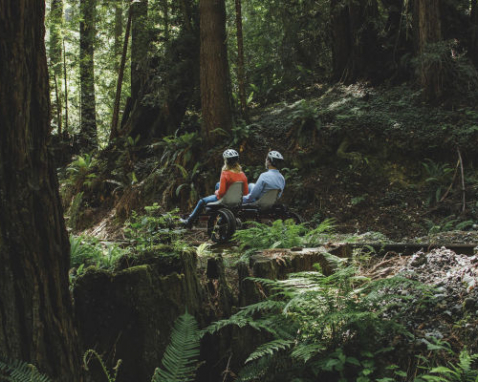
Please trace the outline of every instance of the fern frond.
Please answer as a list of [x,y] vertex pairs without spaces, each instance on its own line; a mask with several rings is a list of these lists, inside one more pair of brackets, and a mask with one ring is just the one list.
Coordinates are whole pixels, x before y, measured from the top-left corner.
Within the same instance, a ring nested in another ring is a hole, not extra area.
[[108,382],[115,382],[116,380],[118,371],[122,361],[121,359],[118,360],[116,365],[114,368],[114,372],[113,376],[111,376],[107,369],[107,368],[101,356],[93,349],[89,349],[84,353],[83,358],[83,362],[84,366],[87,371],[89,370],[88,365],[90,361],[90,359],[88,359],[88,356],[91,356],[95,358],[99,362],[104,374],[107,378]]
[[37,368],[33,365],[20,360],[0,360],[0,372],[6,374],[6,376],[0,374],[0,380],[4,380],[14,382],[53,382],[45,375],[40,373]]
[[273,355],[277,352],[281,350],[285,350],[289,348],[294,345],[295,341],[289,340],[277,339],[261,345],[252,353],[249,356],[244,363],[247,363],[257,359],[261,358],[266,355]]
[[199,347],[199,331],[195,318],[187,312],[179,317],[176,321],[171,334],[171,342],[166,349],[162,361],[164,369],[157,368],[152,378],[152,382],[185,382],[194,381],[195,377],[195,373],[197,366],[197,361],[200,352]]
[[271,364],[272,357],[268,356],[264,356],[255,362],[251,362],[246,365],[240,370],[238,379],[236,380],[239,382],[255,381],[260,380],[260,378],[266,375]]
[[302,342],[297,344],[294,348],[291,354],[291,357],[304,363],[305,363],[325,350],[327,348],[323,344],[311,342],[309,343]]

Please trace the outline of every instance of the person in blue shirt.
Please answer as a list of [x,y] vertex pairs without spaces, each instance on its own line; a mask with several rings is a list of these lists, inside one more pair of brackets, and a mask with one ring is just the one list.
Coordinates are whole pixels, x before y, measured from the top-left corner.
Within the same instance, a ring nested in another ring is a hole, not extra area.
[[274,189],[279,189],[280,191],[278,197],[280,197],[285,187],[285,180],[283,176],[279,171],[282,165],[284,158],[278,151],[270,151],[267,155],[265,163],[267,171],[260,175],[256,183],[249,183],[249,194],[243,197],[243,203],[251,203],[257,200],[269,190]]

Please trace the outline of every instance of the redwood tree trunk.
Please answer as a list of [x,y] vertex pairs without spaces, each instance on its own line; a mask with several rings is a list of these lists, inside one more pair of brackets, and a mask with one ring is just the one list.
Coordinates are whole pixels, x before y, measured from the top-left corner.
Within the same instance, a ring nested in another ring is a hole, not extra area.
[[131,7],[132,16],[131,23],[131,35],[132,39],[131,48],[131,96],[133,103],[137,100],[141,89],[145,82],[146,78],[146,69],[148,49],[149,43],[147,22],[148,4],[147,0],[143,0],[139,2],[132,2]]
[[242,22],[242,7],[241,0],[235,0],[236,18],[237,41],[238,53],[237,71],[239,92],[239,98],[241,110],[241,114],[243,119],[248,120],[247,111],[246,93],[245,86],[245,79],[244,56],[243,31]]
[[472,28],[471,33],[470,46],[469,50],[471,58],[476,67],[478,65],[478,2],[475,0],[472,1],[471,16],[471,26]]
[[123,80],[126,61],[127,50],[130,32],[131,27],[132,15],[132,9],[130,5],[128,13],[128,18],[125,33],[123,47],[119,69],[117,83],[112,119],[110,135],[110,142],[119,135],[118,129],[119,113],[121,96],[121,92]]
[[83,151],[90,151],[98,147],[97,136],[96,109],[95,92],[94,55],[96,0],[80,0],[80,5],[82,18],[80,22],[80,73],[81,101],[80,124],[80,149]]
[[377,32],[374,25],[378,16],[378,8],[376,0],[360,0],[349,2],[345,6],[342,1],[336,0],[331,0],[331,18],[333,42],[332,52],[333,54],[333,75],[335,79],[349,83],[361,78],[370,79],[376,75],[376,69],[380,66],[376,59],[379,57]]
[[63,21],[63,0],[51,0],[51,8],[50,15],[51,19],[50,26],[50,47],[49,54],[54,76],[54,85],[56,103],[55,107],[56,111],[55,115],[58,128],[58,135],[61,136],[62,132],[62,102],[61,104],[62,97],[61,90],[62,68],[62,45],[61,32]]
[[118,75],[120,66],[122,53],[123,42],[122,38],[123,30],[123,0],[115,0],[114,7],[115,5],[115,18],[114,41],[115,63],[115,68]]
[[203,130],[205,141],[212,145],[216,139],[216,135],[213,130],[220,128],[226,131],[230,130],[232,126],[232,122],[229,91],[228,84],[229,79],[227,57],[225,23],[226,17],[224,0],[200,0],[199,6],[200,20],[200,76],[201,102],[203,122]]
[[80,381],[80,365],[81,357],[73,323],[68,274],[69,262],[69,242],[58,191],[58,184],[54,168],[48,154],[47,144],[49,133],[49,98],[48,77],[44,39],[44,1],[0,0],[0,264],[0,358],[18,359],[35,364],[40,370],[56,380],[65,381]]
[[[419,56],[426,52],[427,48],[432,44],[441,41],[442,37],[441,32],[440,5],[440,0],[414,0],[413,20],[415,53]],[[427,99],[432,100],[441,97],[443,90],[443,84],[444,72],[441,64],[439,60],[435,62],[421,60],[418,70],[418,78]]]

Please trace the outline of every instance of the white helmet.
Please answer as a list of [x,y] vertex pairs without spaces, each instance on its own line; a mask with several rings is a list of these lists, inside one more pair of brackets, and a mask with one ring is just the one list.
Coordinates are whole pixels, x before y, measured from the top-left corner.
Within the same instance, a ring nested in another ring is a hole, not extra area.
[[274,160],[282,160],[284,159],[282,155],[277,151],[270,151],[267,156],[269,159]]
[[238,152],[232,149],[228,149],[223,152],[223,158],[226,159],[239,157],[239,156]]

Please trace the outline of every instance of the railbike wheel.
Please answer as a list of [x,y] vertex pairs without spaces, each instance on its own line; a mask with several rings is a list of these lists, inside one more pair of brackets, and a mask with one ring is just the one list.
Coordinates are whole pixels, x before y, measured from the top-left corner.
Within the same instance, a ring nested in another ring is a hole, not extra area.
[[233,213],[229,209],[221,208],[209,218],[208,223],[208,235],[210,236],[211,240],[218,243],[222,243],[228,241],[236,231],[236,219]]

